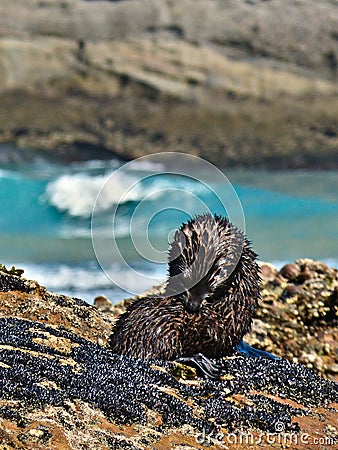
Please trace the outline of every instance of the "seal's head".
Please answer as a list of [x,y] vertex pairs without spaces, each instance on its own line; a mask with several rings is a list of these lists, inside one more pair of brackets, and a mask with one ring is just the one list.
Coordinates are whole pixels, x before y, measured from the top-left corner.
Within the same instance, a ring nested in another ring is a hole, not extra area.
[[221,216],[207,214],[198,216],[180,227],[175,234],[169,253],[169,276],[165,294],[181,301],[188,312],[194,313],[199,311],[204,304],[211,303],[219,298],[220,293],[225,294],[230,288],[231,277],[236,268],[241,256],[245,239],[243,233]]

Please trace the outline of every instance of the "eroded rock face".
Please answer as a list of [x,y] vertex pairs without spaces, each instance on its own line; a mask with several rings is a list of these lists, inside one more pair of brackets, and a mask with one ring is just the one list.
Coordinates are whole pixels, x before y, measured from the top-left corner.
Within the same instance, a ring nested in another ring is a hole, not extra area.
[[336,2],[325,0],[319,3],[314,0],[296,3],[291,0],[273,0],[273,9],[270,2],[241,0],[228,2],[203,0],[197,2],[193,0],[169,1],[154,0],[102,1],[67,0],[60,2],[56,0],[41,1],[33,0],[17,0],[15,4],[9,0],[3,0],[1,4],[0,33],[5,36],[10,34],[27,37],[34,35],[47,36],[55,36],[75,41],[109,41],[144,36],[171,38],[178,38],[194,44],[208,43],[231,49],[233,55],[269,58],[284,63],[291,63],[306,70],[310,68],[324,75],[332,74],[337,59],[336,38],[338,16]]
[[74,152],[68,157],[79,158],[86,146],[91,146],[92,153],[104,149],[125,158],[133,158],[156,151],[184,149],[223,166],[236,165],[282,167],[338,167],[335,156],[337,112],[333,99],[337,96],[337,50],[338,8],[334,2],[275,0],[271,8],[271,2],[242,0],[234,2],[181,0],[169,1],[156,0],[96,1],[75,0],[55,1],[20,0],[14,3],[9,0],[2,0],[0,11],[0,142],[14,142],[21,146],[51,150],[58,148],[59,154]]
[[[303,365],[284,360],[276,361],[235,356],[221,359],[226,372],[218,382],[198,378],[195,369],[171,362],[135,360],[113,354],[104,344],[115,319],[114,314],[104,313],[79,300],[49,293],[35,282],[27,281],[9,271],[0,271],[0,448],[22,448],[47,449],[52,448],[79,449],[86,445],[90,448],[105,449],[130,449],[169,448],[173,444],[190,448],[218,448],[221,443],[233,448],[241,448],[227,440],[230,433],[250,433],[254,443],[253,448],[262,448],[262,444],[254,444],[261,437],[264,446],[271,449],[271,443],[267,442],[267,432],[281,432],[312,435],[315,428],[317,437],[328,437],[333,446],[338,436],[336,426],[338,414],[338,385],[320,377]],[[318,263],[303,261],[300,269],[319,270]],[[308,448],[308,442],[303,441],[295,447],[293,439],[289,448]],[[106,300],[103,309],[108,312]]]

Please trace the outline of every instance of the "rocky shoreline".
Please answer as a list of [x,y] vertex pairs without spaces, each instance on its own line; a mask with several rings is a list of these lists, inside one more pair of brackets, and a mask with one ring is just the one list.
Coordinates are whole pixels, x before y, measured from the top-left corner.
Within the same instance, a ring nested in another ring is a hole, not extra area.
[[338,443],[338,375],[335,368],[338,360],[338,344],[336,334],[338,315],[338,271],[312,260],[299,260],[278,271],[270,264],[262,264],[262,304],[257,313],[252,332],[245,338],[248,343],[282,356],[282,360],[271,360],[247,358],[237,354],[221,360],[226,372],[218,382],[199,378],[195,369],[180,364],[157,361],[145,362],[114,355],[106,345],[116,317],[133,298],[115,306],[99,297],[93,307],[80,300],[51,293],[34,281],[25,280],[20,270],[0,268],[0,370],[1,374],[0,423],[0,448],[69,449],[91,448],[100,449],[162,449],[241,448],[242,442],[248,442],[250,448],[277,448],[306,449],[316,442],[333,446]]
[[338,101],[337,74],[338,60],[337,47],[338,5],[330,0],[299,2],[289,0],[224,2],[219,0],[183,1],[136,0],[95,2],[82,0],[49,1],[21,0],[15,3],[5,0],[0,5],[0,142],[13,143],[21,148],[42,151],[45,155],[70,160],[116,156],[129,159],[154,152],[169,151],[182,151],[198,155],[220,166],[241,166],[279,168],[316,168],[337,169],[336,149],[337,145]]

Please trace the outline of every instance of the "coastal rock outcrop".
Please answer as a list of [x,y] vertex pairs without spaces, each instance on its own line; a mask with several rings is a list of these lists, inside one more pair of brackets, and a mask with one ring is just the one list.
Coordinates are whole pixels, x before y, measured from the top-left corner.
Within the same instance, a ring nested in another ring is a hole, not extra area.
[[336,106],[338,57],[337,50],[338,6],[330,0],[295,2],[289,0],[259,1],[163,1],[157,0],[99,1],[72,0],[58,1],[20,0],[14,4],[9,0],[3,0],[0,6],[0,142],[13,142],[22,147],[40,148],[76,159],[103,149],[122,158],[132,158],[152,152],[178,149],[197,154],[219,165],[236,165],[280,167],[337,167],[335,155],[338,113]]
[[[278,448],[285,439],[285,448],[309,449],[316,439],[324,445],[335,445],[338,441],[337,419],[338,415],[338,385],[300,364],[286,360],[271,360],[248,358],[238,355],[222,359],[226,372],[218,382],[199,378],[193,368],[172,362],[135,360],[113,354],[106,346],[109,329],[113,326],[116,316],[111,312],[104,312],[79,300],[51,293],[37,283],[23,279],[19,271],[1,267],[0,276],[0,448],[48,449],[52,448],[79,449],[84,447],[100,449],[135,449],[188,448],[193,449],[226,447],[237,449],[245,442],[252,444],[251,448]],[[302,272],[319,270],[318,264],[307,261]],[[102,308],[107,310],[107,302],[98,301]],[[283,352],[283,346],[276,346],[273,351]],[[329,320],[325,313],[322,320]]]

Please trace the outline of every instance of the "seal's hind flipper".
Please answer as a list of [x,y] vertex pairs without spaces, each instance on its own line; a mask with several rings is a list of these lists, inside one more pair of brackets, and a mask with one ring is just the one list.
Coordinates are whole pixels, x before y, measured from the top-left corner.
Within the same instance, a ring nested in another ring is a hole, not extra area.
[[214,362],[199,352],[198,354],[187,357],[182,357],[175,359],[175,361],[183,364],[192,365],[198,368],[202,373],[206,377],[212,380],[218,380],[224,372],[224,370],[222,366]]
[[246,343],[242,340],[236,347],[236,350],[241,353],[248,357],[261,357],[271,359],[280,360],[280,358],[268,352],[261,350],[255,348]]

